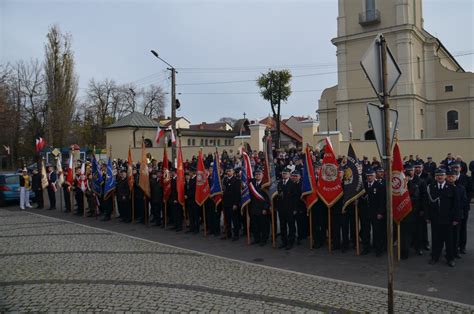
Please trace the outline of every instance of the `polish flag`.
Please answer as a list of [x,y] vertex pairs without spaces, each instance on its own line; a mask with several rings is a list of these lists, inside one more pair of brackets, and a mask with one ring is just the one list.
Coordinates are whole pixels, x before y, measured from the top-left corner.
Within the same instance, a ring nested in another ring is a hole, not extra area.
[[170,129],[171,131],[171,138],[172,144],[176,145],[176,139],[172,128]]
[[39,136],[38,136],[35,141],[35,144],[36,152],[38,152],[42,151],[45,146],[45,142],[43,138]]
[[158,125],[157,132],[155,137],[155,141],[158,145],[160,143],[160,139],[164,137],[166,132],[165,129],[161,129]]

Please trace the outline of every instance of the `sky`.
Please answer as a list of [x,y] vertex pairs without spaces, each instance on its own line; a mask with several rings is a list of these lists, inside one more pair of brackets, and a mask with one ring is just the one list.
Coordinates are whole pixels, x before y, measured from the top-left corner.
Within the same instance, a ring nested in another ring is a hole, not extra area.
[[[118,84],[133,83],[140,89],[154,83],[160,85],[168,92],[171,87],[169,74],[164,63],[153,57],[151,49],[158,51],[161,57],[177,69],[177,95],[182,107],[176,115],[186,117],[194,123],[217,121],[221,117],[241,118],[245,112],[248,119],[265,118],[271,111],[268,103],[261,96],[254,80],[269,69],[288,68],[294,76],[291,82],[293,93],[282,107],[283,118],[292,115],[309,115],[314,117],[322,90],[337,83],[336,48],[330,41],[337,34],[337,0],[331,0],[204,0],[139,0],[135,1],[89,0],[0,0],[0,63],[34,59],[43,60],[46,35],[50,26],[57,23],[63,31],[72,34],[77,74],[79,78],[79,101],[84,101],[89,80],[114,79]],[[423,0],[424,28],[438,37],[456,58],[466,71],[474,71],[474,0]],[[165,114],[170,115],[169,98]]]

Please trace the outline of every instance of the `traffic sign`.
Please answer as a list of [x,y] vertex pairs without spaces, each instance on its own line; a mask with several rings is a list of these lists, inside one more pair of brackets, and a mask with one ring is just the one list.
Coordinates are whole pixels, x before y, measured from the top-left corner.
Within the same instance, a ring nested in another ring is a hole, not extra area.
[[[385,141],[384,112],[384,107],[378,104],[368,103],[367,108],[370,120],[375,137],[378,150],[382,159],[385,155]],[[398,119],[398,111],[390,108],[390,147],[392,147],[393,143],[394,134],[397,127]]]
[[[360,63],[369,81],[380,100],[383,95],[383,86],[382,67],[381,46],[380,41],[382,34],[378,34],[375,39],[369,47],[369,48],[365,53]],[[399,79],[401,75],[401,71],[390,50],[387,45],[386,49],[387,51],[387,85],[386,90],[389,95]]]

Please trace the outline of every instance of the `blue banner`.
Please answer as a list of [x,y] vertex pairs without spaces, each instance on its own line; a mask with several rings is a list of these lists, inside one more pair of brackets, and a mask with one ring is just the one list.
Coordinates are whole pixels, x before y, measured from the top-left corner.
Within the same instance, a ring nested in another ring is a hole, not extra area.
[[103,177],[96,158],[94,154],[93,156],[92,163],[92,185],[91,187],[94,193],[101,195],[102,191]]
[[358,198],[364,194],[364,188],[362,174],[362,166],[359,162],[357,158],[354,150],[351,143],[349,145],[347,159],[346,163],[343,167],[344,174],[343,175],[343,210],[354,201]]
[[112,165],[110,157],[109,156],[106,173],[106,177],[104,191],[104,199],[106,200],[111,196],[112,196],[114,191],[115,191],[116,182],[115,178],[113,174]]
[[222,200],[222,196],[223,192],[221,180],[219,173],[219,158],[217,152],[214,155],[213,168],[213,172],[211,180],[210,195],[214,200],[216,204],[216,205]]
[[249,185],[249,169],[250,171],[252,170],[248,168],[247,162],[245,157],[246,153],[244,152],[242,153],[241,172],[241,209],[242,209],[247,205],[248,205],[251,199],[249,188],[248,183]]

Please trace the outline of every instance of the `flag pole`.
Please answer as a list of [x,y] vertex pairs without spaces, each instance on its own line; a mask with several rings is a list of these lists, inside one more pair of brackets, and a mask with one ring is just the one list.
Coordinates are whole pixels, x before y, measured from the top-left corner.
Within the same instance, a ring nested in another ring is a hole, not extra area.
[[330,255],[332,252],[332,234],[331,217],[331,207],[328,206],[328,248]]
[[246,214],[246,219],[247,223],[246,227],[247,235],[247,244],[249,245],[251,244],[250,235],[250,218],[249,214],[248,205],[245,206]]
[[147,200],[146,196],[143,197],[144,207],[144,222],[147,228],[148,226],[149,228],[148,221],[148,207]]
[[168,202],[166,200],[164,203],[164,227],[166,230],[167,226],[167,220],[168,222],[167,215],[167,209],[168,205],[167,207]]
[[401,229],[400,227],[400,223],[397,223],[397,253],[398,261],[400,261],[401,257],[401,237],[400,233]]
[[272,202],[271,212],[272,228],[272,247],[275,248],[276,248],[276,238],[275,221],[275,215],[273,203],[273,199]]
[[358,204],[358,200],[356,200],[355,203],[355,224],[356,250],[356,255],[359,256],[360,254],[359,234],[359,221]]
[[131,195],[132,212],[132,223],[135,223],[135,206],[134,193],[135,195],[134,191],[134,188],[132,188]]
[[204,232],[204,236],[207,237],[207,231],[206,216],[206,211],[205,204],[204,202],[202,207],[203,209],[203,220]]
[[310,246],[309,244],[310,249],[313,249],[313,241],[314,243],[313,235],[313,231],[312,214],[312,208],[310,208],[309,217],[309,221],[310,237],[309,235],[310,242]]

